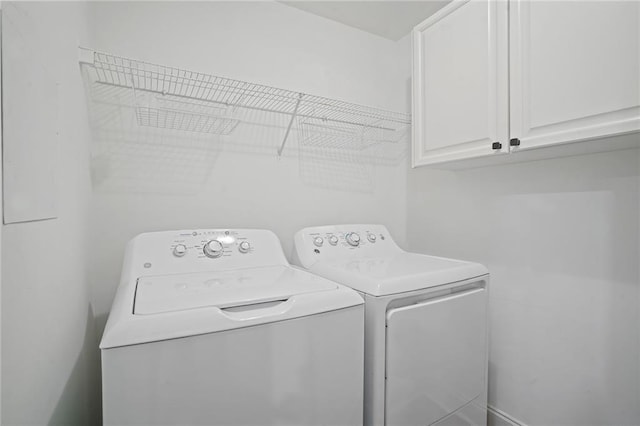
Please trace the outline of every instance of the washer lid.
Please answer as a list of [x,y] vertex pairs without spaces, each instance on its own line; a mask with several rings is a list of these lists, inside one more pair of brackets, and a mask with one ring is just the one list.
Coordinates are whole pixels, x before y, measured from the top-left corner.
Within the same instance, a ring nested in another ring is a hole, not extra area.
[[396,254],[384,257],[362,257],[328,262],[319,262],[309,269],[315,273],[362,292],[375,296],[381,296],[418,290],[447,284],[482,276],[488,274],[488,270],[481,264],[406,252]]
[[101,350],[158,341],[219,332],[301,318],[347,308],[363,309],[363,299],[353,290],[314,274],[284,265],[206,272],[142,277],[121,283],[100,344]]
[[140,277],[137,281],[133,314],[138,315],[147,315],[209,307],[216,307],[221,309],[279,301],[284,301],[295,295],[331,290],[335,290],[339,286],[327,280],[310,280],[306,274],[292,268],[283,266],[272,266],[224,271]]

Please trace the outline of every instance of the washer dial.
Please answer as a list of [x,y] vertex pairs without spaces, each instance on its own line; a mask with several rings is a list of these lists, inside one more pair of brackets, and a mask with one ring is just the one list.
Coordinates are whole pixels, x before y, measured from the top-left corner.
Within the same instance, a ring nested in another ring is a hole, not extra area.
[[173,250],[173,255],[176,257],[182,257],[187,253],[187,249],[186,245],[182,244],[179,244],[175,246]]
[[328,240],[329,240],[329,243],[334,246],[338,244],[339,240],[337,236],[333,235],[331,235]]
[[315,246],[320,247],[322,246],[324,242],[323,238],[318,236],[314,238],[313,242]]
[[243,241],[239,243],[238,248],[239,252],[244,254],[249,252],[251,248],[251,244],[247,241]]
[[349,245],[354,246],[358,246],[360,243],[360,235],[354,232],[352,232],[345,235],[345,239]]
[[209,240],[204,246],[203,251],[206,256],[212,258],[217,258],[223,255],[223,245],[217,240]]
[[369,242],[374,243],[375,243],[377,238],[375,234],[371,233],[368,233],[367,238]]

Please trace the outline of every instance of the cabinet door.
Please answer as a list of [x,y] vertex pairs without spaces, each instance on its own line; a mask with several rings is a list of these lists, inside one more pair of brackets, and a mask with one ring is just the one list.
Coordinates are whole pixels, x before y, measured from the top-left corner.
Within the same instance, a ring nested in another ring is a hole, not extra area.
[[511,137],[520,139],[519,150],[631,132],[640,129],[640,38],[639,33],[640,1],[545,1],[511,0],[510,5],[510,21]]
[[[453,2],[416,27],[413,32],[413,140],[412,163],[413,167],[508,152],[508,32],[507,28],[508,16],[507,3],[503,1],[471,0]],[[502,146],[495,148],[494,142],[499,142]]]

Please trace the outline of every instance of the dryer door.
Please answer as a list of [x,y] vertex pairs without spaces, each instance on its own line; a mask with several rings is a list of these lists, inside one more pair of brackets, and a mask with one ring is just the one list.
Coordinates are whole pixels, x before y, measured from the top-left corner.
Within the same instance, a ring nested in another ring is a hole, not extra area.
[[487,293],[484,288],[475,288],[464,292],[450,294],[416,304],[389,310],[387,314],[387,332],[385,418],[387,425],[430,425],[476,398],[486,389],[487,347],[486,309]]

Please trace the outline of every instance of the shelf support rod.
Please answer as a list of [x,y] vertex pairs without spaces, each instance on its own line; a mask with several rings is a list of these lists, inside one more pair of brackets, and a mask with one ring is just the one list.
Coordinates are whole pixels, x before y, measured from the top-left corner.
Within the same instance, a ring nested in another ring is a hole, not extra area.
[[297,101],[293,112],[289,123],[285,134],[282,143],[277,152],[279,157],[280,157],[284,149],[284,147],[288,138],[294,120],[297,115],[297,113],[300,103],[302,99],[303,95],[302,93],[299,93]]

